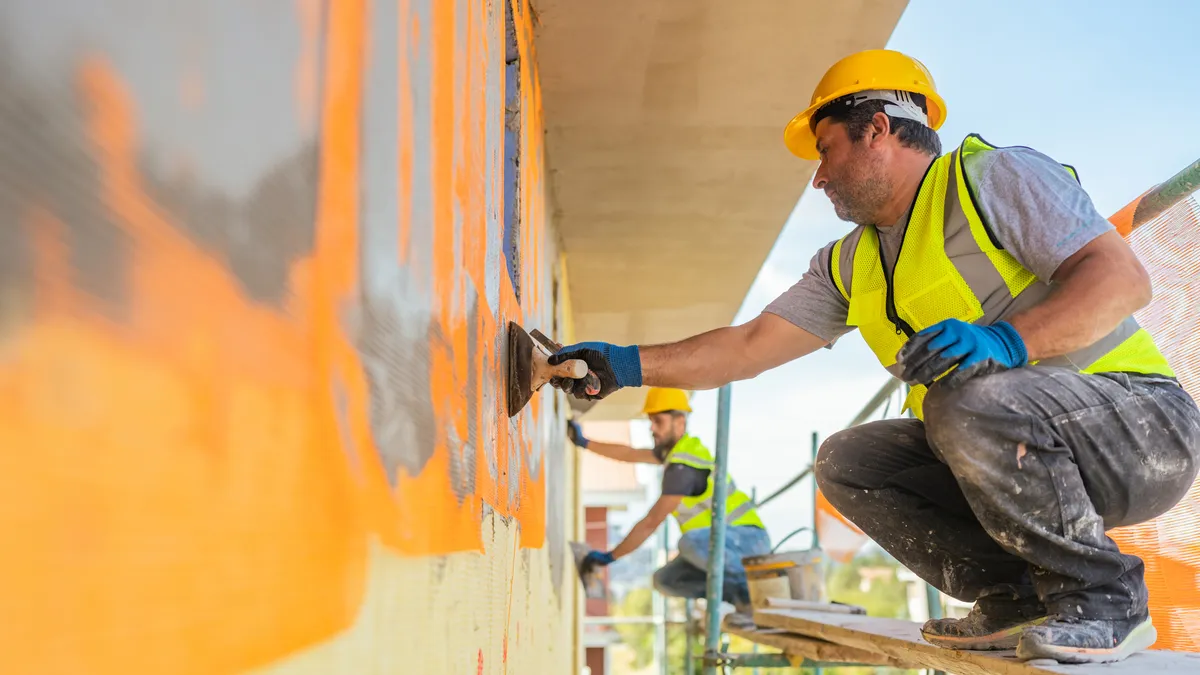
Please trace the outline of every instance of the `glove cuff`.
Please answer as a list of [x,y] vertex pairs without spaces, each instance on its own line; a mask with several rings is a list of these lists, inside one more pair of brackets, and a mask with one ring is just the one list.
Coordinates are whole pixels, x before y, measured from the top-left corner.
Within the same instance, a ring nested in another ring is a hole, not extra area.
[[1026,345],[1018,332],[1010,323],[1001,321],[991,326],[1010,354],[1012,367],[1022,367],[1028,365],[1028,355]]
[[622,347],[614,346],[608,359],[618,385],[622,387],[642,387],[643,379],[639,348],[635,345]]

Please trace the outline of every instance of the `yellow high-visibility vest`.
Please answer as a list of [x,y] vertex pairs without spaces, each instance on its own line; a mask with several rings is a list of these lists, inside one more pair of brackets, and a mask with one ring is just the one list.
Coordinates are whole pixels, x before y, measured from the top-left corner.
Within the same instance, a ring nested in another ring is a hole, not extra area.
[[[885,272],[878,235],[874,226],[860,226],[834,244],[830,261],[831,275],[837,288],[849,304],[847,325],[856,326],[882,365],[898,377],[897,352],[916,332],[950,317],[986,326],[1040,303],[1050,291],[1048,280],[1040,280],[1003,248],[981,216],[975,196],[977,188],[970,184],[963,166],[967,156],[996,150],[977,135],[970,135],[959,148],[932,162],[918,191],[891,275]],[[1150,335],[1130,316],[1103,338],[1081,350],[1032,364],[1070,367],[1084,373],[1123,372],[1175,376]],[[927,387],[913,385],[904,407],[923,419],[922,405]],[[1079,180],[1073,168],[1064,164],[1064,169]]]
[[[664,465],[675,463],[709,471],[705,493],[695,497],[684,497],[677,508],[673,513],[683,533],[700,528],[710,527],[712,522],[712,499],[714,488],[713,472],[714,459],[711,453],[696,437],[684,436],[676,444],[664,461]],[[732,477],[727,474],[726,523],[731,526],[746,525],[764,527],[755,510],[753,502],[748,495],[737,489]]]

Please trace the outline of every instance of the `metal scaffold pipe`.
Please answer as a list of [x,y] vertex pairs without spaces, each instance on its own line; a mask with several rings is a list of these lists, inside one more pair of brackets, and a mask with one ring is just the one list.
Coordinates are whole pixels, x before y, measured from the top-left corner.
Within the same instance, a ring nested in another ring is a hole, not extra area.
[[728,491],[727,473],[731,396],[731,385],[727,384],[719,389],[716,441],[713,474],[712,514],[710,531],[706,601],[707,622],[704,675],[718,675],[718,667],[714,660],[720,652],[721,619],[720,604],[723,598],[726,503]]

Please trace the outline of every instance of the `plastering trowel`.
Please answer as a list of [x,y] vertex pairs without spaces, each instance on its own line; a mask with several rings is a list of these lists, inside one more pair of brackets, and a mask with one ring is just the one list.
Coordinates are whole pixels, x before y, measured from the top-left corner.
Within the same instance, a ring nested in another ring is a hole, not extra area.
[[529,334],[519,324],[509,321],[508,328],[507,411],[510,418],[516,416],[526,405],[534,393],[553,378],[585,379],[590,391],[599,391],[599,382],[594,373],[589,373],[587,363],[582,360],[569,360],[557,365],[549,365],[548,358],[562,347],[536,330]]
[[600,567],[591,563],[585,563],[585,557],[593,550],[581,542],[570,542],[577,571],[587,598],[600,599],[605,597],[603,584],[598,573]]

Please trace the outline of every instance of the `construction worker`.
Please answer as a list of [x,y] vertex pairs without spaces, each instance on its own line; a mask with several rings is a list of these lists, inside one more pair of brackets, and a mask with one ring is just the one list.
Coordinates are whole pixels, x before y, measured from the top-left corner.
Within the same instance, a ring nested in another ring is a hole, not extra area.
[[[654,446],[651,450],[587,440],[575,421],[569,422],[568,435],[574,444],[602,456],[624,462],[664,465],[661,494],[649,511],[630,531],[623,541],[609,552],[592,551],[585,559],[585,564],[607,565],[634,551],[663,524],[668,515],[674,515],[681,530],[677,556],[654,573],[654,587],[668,597],[703,598],[706,594],[709,539],[712,519],[713,455],[697,438],[687,434],[687,414],[691,412],[687,391],[669,388],[651,388],[647,395],[643,409],[650,421]],[[749,496],[736,488],[732,477],[727,477],[729,487],[725,505],[727,520],[723,599],[734,606],[738,615],[729,619],[731,623],[745,625],[749,622],[750,600],[745,570],[741,561],[743,557],[770,553],[770,540]]]
[[[1131,315],[1151,301],[1151,280],[1125,241],[1095,208],[1073,170],[1028,147],[997,148],[973,134],[944,156],[937,133],[947,109],[923,63],[893,50],[871,50],[848,56],[831,67],[812,94],[811,105],[786,125],[785,145],[799,157],[820,162],[811,186],[826,193],[839,217],[857,226],[816,253],[806,274],[753,320],[670,344],[638,347],[592,342],[565,347],[551,361],[582,357],[601,378],[600,398],[622,387],[646,384],[704,389],[747,378],[831,344],[855,327],[890,373],[913,385],[906,405],[917,419],[890,419],[843,430],[824,442],[815,468],[818,484],[829,501],[908,568],[947,594],[976,604],[967,618],[930,620],[921,629],[927,641],[947,648],[1012,649],[1023,659],[1048,658],[1068,663],[1117,661],[1153,643],[1157,635],[1148,615],[1143,560],[1120,551],[1105,530],[1146,521],[1170,509],[1189,489],[1198,471],[1200,412],[1149,335]],[[1020,92],[1006,92],[997,104],[1014,105]],[[567,380],[575,396],[587,396],[581,384]],[[1014,111],[1038,110],[1025,100]]]

